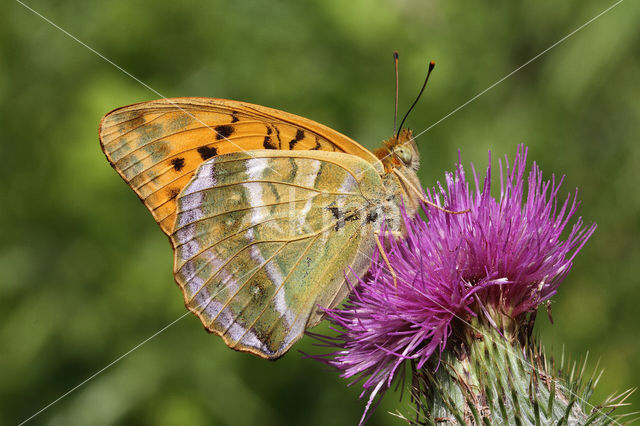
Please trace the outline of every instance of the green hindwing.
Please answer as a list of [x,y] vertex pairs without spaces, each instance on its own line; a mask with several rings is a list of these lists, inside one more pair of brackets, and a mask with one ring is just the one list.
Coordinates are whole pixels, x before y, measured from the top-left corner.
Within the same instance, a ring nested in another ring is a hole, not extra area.
[[381,227],[385,192],[379,170],[373,165],[353,155],[319,151],[282,151],[258,150],[217,156],[204,162],[178,197],[177,214],[174,231],[170,237],[174,248],[174,275],[183,292],[186,306],[199,317],[208,330],[221,336],[230,347],[268,358],[280,358],[307,329],[318,323],[323,315],[318,306],[331,308],[339,304],[348,292],[344,273],[364,274],[368,268],[375,243],[375,231]]

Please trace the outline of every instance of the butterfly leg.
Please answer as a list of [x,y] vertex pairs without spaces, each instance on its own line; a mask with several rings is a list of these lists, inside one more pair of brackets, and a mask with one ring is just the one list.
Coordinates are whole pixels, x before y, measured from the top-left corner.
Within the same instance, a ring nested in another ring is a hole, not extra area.
[[379,231],[375,231],[375,238],[379,251],[383,258],[386,264],[393,279],[395,288],[397,289],[397,275],[395,271],[391,265],[380,240],[379,235],[380,237],[380,233]]

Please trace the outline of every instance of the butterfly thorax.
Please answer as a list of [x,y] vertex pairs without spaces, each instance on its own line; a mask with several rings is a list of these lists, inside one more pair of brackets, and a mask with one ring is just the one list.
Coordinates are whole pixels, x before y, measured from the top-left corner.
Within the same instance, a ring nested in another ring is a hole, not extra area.
[[[409,216],[413,216],[417,210],[419,203],[419,192],[421,187],[416,173],[419,167],[419,154],[411,129],[403,129],[396,135],[384,141],[381,147],[373,152],[382,163],[384,168],[383,181],[389,197],[389,206],[404,206]],[[400,217],[399,213],[393,216]]]

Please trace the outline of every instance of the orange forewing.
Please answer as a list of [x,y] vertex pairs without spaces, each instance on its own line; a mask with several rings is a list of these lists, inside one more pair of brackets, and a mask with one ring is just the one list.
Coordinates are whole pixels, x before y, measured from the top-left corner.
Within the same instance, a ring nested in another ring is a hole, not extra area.
[[353,140],[321,124],[305,118],[271,108],[242,102],[221,99],[188,97],[160,100],[136,104],[116,109],[105,116],[100,123],[99,135],[102,148],[112,166],[134,190],[152,213],[162,229],[168,236],[172,233],[175,220],[176,198],[192,177],[195,170],[203,161],[214,156],[233,152],[263,149],[336,151],[350,153],[372,163],[378,162],[376,156]]

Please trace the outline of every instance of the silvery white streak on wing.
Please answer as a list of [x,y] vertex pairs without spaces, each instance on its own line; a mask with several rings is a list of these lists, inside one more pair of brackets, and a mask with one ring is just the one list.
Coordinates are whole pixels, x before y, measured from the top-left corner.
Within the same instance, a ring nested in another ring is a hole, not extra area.
[[188,261],[189,260],[200,251],[200,247],[199,243],[195,240],[191,240],[186,243],[182,245],[178,248],[179,256],[182,260]]
[[250,331],[245,334],[240,342],[246,346],[254,348],[259,350],[271,356],[274,352],[269,349],[266,344],[260,341],[253,331]]
[[[177,220],[177,230],[174,234],[177,242],[180,246],[179,250],[181,254],[180,257],[184,260],[188,260],[192,254],[196,253],[200,250],[200,246],[195,237],[195,226],[191,225],[195,221],[199,220],[203,217],[203,213],[201,209],[203,193],[198,193],[180,197],[179,202],[179,208]],[[190,246],[183,251],[186,242]]]
[[257,182],[247,182],[242,184],[243,188],[245,188],[248,194],[247,198],[249,202],[252,207],[258,207],[263,205],[262,200],[262,184]]
[[188,261],[190,262],[185,262],[176,273],[177,274],[181,276],[185,281],[196,273],[195,263],[192,261]]
[[[251,213],[251,217],[249,219],[249,225],[259,225],[267,219],[271,219],[275,217],[271,213],[268,207],[260,206],[254,206],[255,202],[254,204],[250,199],[250,205],[252,205]],[[244,184],[247,185],[249,184]]]
[[[174,238],[178,244],[175,245],[181,245],[195,238],[195,230],[196,228],[194,224],[191,223],[194,221],[184,221],[191,224],[186,226],[182,225],[176,230],[174,234]],[[184,215],[179,217],[184,218]]]
[[[251,333],[246,330],[246,329],[236,322],[233,322],[226,332],[225,334],[229,335],[234,342],[239,342],[243,336],[243,335]],[[226,308],[224,312],[228,311],[230,309]]]
[[[226,291],[233,295],[238,290],[239,286],[233,275],[230,274],[223,268],[219,271],[213,273],[208,280],[204,280],[199,276],[195,275],[186,282],[185,288],[188,292],[187,293],[191,298],[194,293],[200,292],[193,298],[192,303],[199,299],[202,293],[206,291],[207,287],[212,287],[215,291],[210,299],[216,298],[222,291]],[[216,279],[210,279],[215,275]]]
[[[291,322],[291,312],[287,309],[284,294],[284,288],[282,288],[276,294],[274,298],[276,308],[278,312],[285,316],[289,323]],[[275,265],[270,262],[264,267],[267,273],[274,286],[278,286],[282,283],[284,279],[282,275]],[[259,265],[264,265],[265,259],[257,246],[253,245],[250,250],[251,256]]]
[[224,286],[224,289],[229,292],[230,296],[232,296],[239,290],[239,286],[238,281],[234,280],[234,275],[227,271],[226,267],[223,267],[216,276],[220,277],[212,282],[219,281],[221,282],[216,287],[220,287]]
[[193,296],[196,292],[202,288],[205,283],[203,279],[198,276],[192,276],[187,282],[187,283],[185,287],[185,292],[189,298],[193,297]]
[[195,192],[201,191],[215,187],[217,184],[217,180],[215,174],[215,166],[214,162],[215,158],[213,158],[201,164],[196,173],[182,193],[182,197]]
[[269,168],[268,163],[268,158],[250,158],[246,160],[246,172],[249,179],[255,180],[259,180],[262,176],[265,169]]
[[215,322],[221,326],[221,328],[226,328],[231,320],[229,313],[225,318],[225,314],[221,314],[221,310],[223,307],[223,303],[214,300],[210,300],[206,303],[205,312],[209,318],[215,318]]
[[271,353],[265,343],[261,342],[257,337],[253,331],[248,331],[234,320],[234,316],[230,309],[226,308],[220,312],[223,306],[220,302],[212,302],[207,309],[208,314],[211,307],[211,313],[216,313],[212,317],[217,316],[215,322],[220,330],[226,330],[226,334],[230,336],[233,341],[239,341],[245,345],[262,351],[269,354]]
[[262,198],[263,195],[262,190],[262,185],[258,183],[244,183],[242,185],[248,194],[247,199],[251,207],[251,224],[255,224],[259,223],[262,219],[261,209],[259,207],[264,204]]
[[231,320],[231,316],[224,307],[224,303],[215,299],[219,293],[219,290],[212,295],[209,293],[207,288],[203,288],[201,292],[194,298],[199,302],[196,306],[200,308],[203,312],[211,321],[210,325],[214,322],[222,325],[222,330],[228,327]]
[[284,279],[283,275],[280,271],[274,264],[273,258],[270,262],[265,265],[265,269],[270,279],[274,286],[278,287],[283,283]]
[[[189,302],[189,306],[193,307],[194,309],[202,311],[206,309],[208,312],[208,304],[211,302],[212,298],[209,293],[207,288],[202,288],[194,298]],[[212,319],[215,315],[211,317]]]
[[275,294],[273,299],[275,303],[276,310],[282,315],[283,315],[288,325],[292,323],[295,317],[294,313],[289,309],[286,302],[285,293],[285,287],[281,287]]
[[[304,332],[306,324],[307,318],[299,316],[295,323],[293,324],[281,345],[279,349],[281,349],[288,346]],[[289,324],[291,321],[289,318]]]
[[[336,235],[334,233],[335,226],[337,223],[335,216],[327,210],[325,205],[325,209],[323,209],[322,224],[322,229],[324,229],[319,238],[318,244],[322,246],[326,245],[332,235]],[[340,203],[340,199],[345,197],[343,196],[332,196],[336,206],[340,206],[345,203]]]
[[[274,283],[278,288],[272,299],[274,303],[277,312],[278,312],[286,319],[287,325],[291,325],[295,317],[293,313],[289,308],[286,301],[285,292],[285,287],[281,285],[283,280],[280,274],[280,281]],[[271,263],[266,266],[267,272],[271,279],[271,274],[270,270],[276,269]]]
[[[251,215],[251,223],[254,224],[258,223],[262,219],[262,215],[258,207],[264,204],[263,200],[262,185],[258,183],[246,183],[242,185],[246,190],[248,194],[247,198],[250,205],[253,207]],[[251,158],[246,161],[246,173],[249,180],[260,180],[263,176],[264,171],[269,167],[268,162],[266,158]]]
[[289,324],[292,322],[293,314],[288,308],[286,303],[284,286],[280,287],[284,283],[284,278],[281,272],[274,263],[273,259],[264,266],[265,270],[272,284],[278,289],[274,295],[273,300],[277,311],[287,319]]
[[353,178],[351,175],[346,175],[339,189],[339,192],[347,193],[351,191],[351,190],[357,183]]
[[183,193],[180,197],[179,201],[180,207],[180,212],[183,212],[198,209],[202,206],[203,198],[203,191],[198,191],[200,192],[196,192],[185,194]]
[[[259,265],[260,265],[264,264],[265,260],[257,244],[253,244],[250,248],[250,257]],[[254,236],[253,229],[249,229],[246,234],[246,236],[247,240],[252,241],[254,240]]]
[[[225,260],[218,257],[210,250],[206,250],[194,258],[188,260],[185,264],[181,266],[177,273],[181,275],[182,277],[187,283],[189,286],[188,282],[195,278],[197,271],[195,266],[196,262],[196,259],[201,258],[206,262],[210,264],[212,270],[216,271],[225,264]],[[187,264],[189,266],[187,269]]]
[[314,188],[315,184],[321,164],[321,161],[317,160],[305,159],[294,159],[298,168],[298,172],[295,180],[302,186],[305,186],[310,188]]
[[183,227],[188,225],[202,218],[203,216],[201,209],[193,209],[195,210],[183,211],[178,213],[177,228]]
[[178,201],[178,211],[177,226],[178,230],[175,235],[179,243],[183,243],[195,237],[195,228],[188,225],[204,217],[201,209],[203,197],[203,193],[196,193],[180,197]]
[[296,214],[297,217],[290,218],[290,220],[296,220],[297,225],[294,230],[298,230],[300,235],[310,231],[303,226],[307,223],[306,217],[308,213],[313,205],[314,200],[315,196],[308,199],[303,208],[300,212]]

